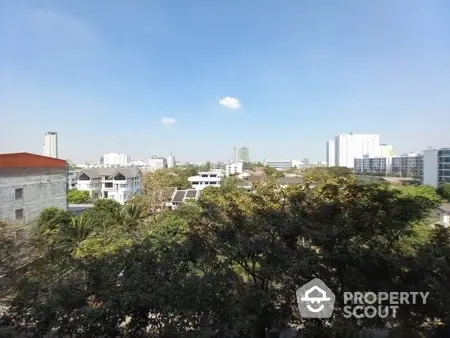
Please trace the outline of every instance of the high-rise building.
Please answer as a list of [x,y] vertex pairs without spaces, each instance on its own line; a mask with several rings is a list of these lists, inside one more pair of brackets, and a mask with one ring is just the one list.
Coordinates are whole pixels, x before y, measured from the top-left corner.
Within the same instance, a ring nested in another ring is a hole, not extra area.
[[335,137],[335,165],[343,167],[353,168],[355,158],[363,158],[366,154],[370,157],[379,157],[380,149],[379,135],[375,134],[357,134],[351,133],[349,134],[341,134]]
[[231,158],[231,163],[237,163],[239,161],[238,158],[238,151],[236,146],[233,146],[233,148]]
[[171,155],[167,157],[167,166],[168,168],[172,168],[176,166],[176,161],[175,157],[171,154]]
[[44,150],[43,152],[44,156],[55,158],[58,158],[58,137],[56,132],[47,132],[44,137]]
[[380,144],[380,157],[390,157],[394,156],[393,149],[392,145],[386,144]]
[[107,153],[109,154],[104,154],[103,159],[103,164],[108,167],[109,166],[122,166],[120,167],[127,166],[131,161],[131,157],[124,154],[116,153]]
[[423,155],[423,159],[421,165],[421,178],[422,184],[431,186],[437,188],[440,183],[450,183],[450,148],[442,148],[440,149],[430,149],[424,150]]
[[306,167],[307,166],[310,165],[310,159],[308,158],[304,158],[303,163]]
[[247,146],[243,146],[239,148],[238,155],[238,161],[246,162],[250,162],[251,161],[249,148],[245,147]]
[[335,165],[335,140],[331,140],[327,142],[326,153],[326,162],[328,167],[334,167]]

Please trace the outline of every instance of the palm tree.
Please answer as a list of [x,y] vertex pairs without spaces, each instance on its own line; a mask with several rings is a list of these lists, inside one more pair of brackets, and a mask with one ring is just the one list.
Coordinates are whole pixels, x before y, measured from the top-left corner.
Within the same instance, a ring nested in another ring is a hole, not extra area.
[[82,255],[83,247],[83,242],[90,236],[93,231],[93,229],[90,218],[83,215],[83,214],[77,217],[72,217],[70,223],[61,226],[59,234],[58,242],[56,246],[56,249],[69,252],[74,258],[78,258]]

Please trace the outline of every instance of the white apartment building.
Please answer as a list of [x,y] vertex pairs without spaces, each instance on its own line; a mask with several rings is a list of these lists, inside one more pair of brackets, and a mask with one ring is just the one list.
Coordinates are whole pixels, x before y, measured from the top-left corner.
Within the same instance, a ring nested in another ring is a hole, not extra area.
[[57,158],[58,158],[58,136],[56,132],[47,132],[44,137],[43,155],[48,157]]
[[354,172],[357,174],[375,174],[386,175],[392,171],[392,157],[379,157],[371,158],[367,157],[361,158],[356,158],[354,161]]
[[441,148],[439,149],[430,149],[424,150],[423,155],[423,159],[421,163],[421,178],[422,184],[431,186],[437,188],[440,183],[450,183],[450,148]]
[[77,177],[77,190],[89,191],[91,198],[95,199],[99,198],[103,198],[115,200],[122,204],[123,204],[129,200],[135,195],[141,193],[142,186],[139,169],[131,167],[132,168],[93,168],[80,170]]
[[222,179],[224,175],[220,172],[212,171],[208,171],[210,172],[199,172],[198,175],[189,177],[188,180],[191,184],[193,189],[201,190],[209,186],[214,186],[219,187]]
[[150,171],[155,171],[161,169],[167,168],[167,162],[165,158],[156,156],[151,156],[153,157],[149,159],[149,165]]
[[104,167],[113,167],[117,166],[122,167],[127,166],[131,161],[131,157],[124,154],[116,153],[109,153],[103,155],[103,161]]
[[29,153],[9,153],[7,154],[0,154],[0,220],[13,221],[28,223],[35,221],[43,210],[49,207],[56,207],[67,211],[67,161]]
[[335,140],[330,140],[327,142],[326,151],[326,163],[328,167],[334,167],[335,165]]
[[376,134],[357,134],[351,133],[349,134],[341,134],[335,137],[335,166],[353,168],[355,158],[362,158],[367,154],[370,158],[379,157],[380,149],[380,137]]
[[228,176],[238,174],[242,174],[243,172],[243,162],[236,162],[238,163],[234,163],[226,165],[226,176]]
[[168,168],[172,168],[176,167],[176,161],[175,157],[171,154],[168,158],[167,156],[167,166]]

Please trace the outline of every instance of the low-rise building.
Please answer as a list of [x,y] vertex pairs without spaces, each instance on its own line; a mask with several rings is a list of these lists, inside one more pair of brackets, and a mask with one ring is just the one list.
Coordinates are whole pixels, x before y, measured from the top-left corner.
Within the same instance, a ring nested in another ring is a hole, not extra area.
[[192,189],[180,190],[175,189],[170,199],[170,201],[167,206],[171,209],[175,209],[181,204],[187,201],[188,200],[195,200],[199,198],[201,191],[196,189]]
[[78,190],[89,191],[90,195],[92,199],[99,199],[103,198],[115,200],[122,204],[123,204],[132,198],[135,194],[139,194],[142,188],[142,184],[139,169],[131,167],[129,168],[93,168],[80,170],[77,177],[77,184],[76,186]]
[[188,180],[191,184],[193,189],[201,190],[206,187],[210,186],[214,186],[219,187],[220,183],[223,178],[223,174],[220,172],[213,171],[209,171],[207,172],[199,172],[198,175],[189,177]]
[[49,207],[56,207],[67,211],[68,169],[67,164],[65,160],[58,159],[24,152],[25,153],[18,153],[0,154],[0,219],[7,221],[17,221],[28,223],[35,221],[43,210]]

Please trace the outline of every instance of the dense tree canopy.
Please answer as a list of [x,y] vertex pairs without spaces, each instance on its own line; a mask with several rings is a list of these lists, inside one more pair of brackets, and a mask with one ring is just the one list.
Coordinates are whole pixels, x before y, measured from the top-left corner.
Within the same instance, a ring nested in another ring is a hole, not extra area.
[[437,193],[444,199],[450,202],[450,183],[443,183],[439,185],[437,189]]
[[[450,237],[447,229],[430,228],[429,217],[440,202],[426,187],[393,188],[377,184],[358,184],[354,177],[343,170],[319,169],[307,174],[304,183],[281,188],[272,175],[257,184],[254,193],[239,189],[232,179],[219,188],[206,187],[198,201],[184,204],[175,210],[160,210],[156,218],[152,210],[134,202],[123,206],[107,200],[97,201],[93,209],[77,218],[57,209],[46,210],[40,218],[37,235],[42,239],[36,242],[45,258],[31,265],[17,282],[17,288],[4,321],[4,328],[14,336],[21,329],[39,338],[52,330],[59,336],[74,334],[81,337],[110,336],[137,337],[145,330],[148,337],[219,337],[219,333],[226,333],[228,337],[264,337],[269,328],[280,323],[302,326],[306,337],[328,337],[331,331],[338,337],[361,328],[395,327],[401,337],[415,337],[450,321],[450,293],[446,288],[450,272]],[[427,305],[400,305],[397,318],[342,319],[342,295],[344,291],[430,291]],[[315,277],[322,279],[337,295],[334,317],[327,320],[302,319],[297,309],[295,290]],[[149,191],[157,191],[155,185]]]
[[82,191],[74,189],[72,189],[68,191],[67,196],[68,202],[72,204],[79,204],[88,203],[90,200],[90,195],[88,191]]

